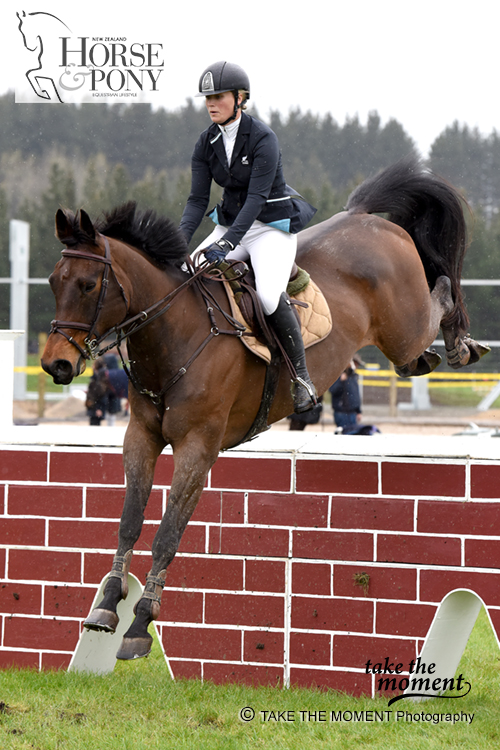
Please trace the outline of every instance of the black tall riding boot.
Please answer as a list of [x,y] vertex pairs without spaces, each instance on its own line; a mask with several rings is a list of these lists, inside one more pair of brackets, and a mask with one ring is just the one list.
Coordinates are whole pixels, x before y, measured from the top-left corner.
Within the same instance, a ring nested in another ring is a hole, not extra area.
[[292,393],[294,401],[294,412],[299,413],[307,411],[317,403],[317,394],[308,372],[306,362],[304,347],[299,323],[292,309],[286,294],[282,293],[277,309],[271,315],[266,316],[297,374],[297,379],[292,382]]

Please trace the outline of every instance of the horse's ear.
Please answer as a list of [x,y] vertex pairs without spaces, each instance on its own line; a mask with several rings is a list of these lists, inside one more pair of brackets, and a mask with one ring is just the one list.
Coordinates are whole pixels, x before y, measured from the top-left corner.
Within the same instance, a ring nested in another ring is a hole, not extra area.
[[84,209],[80,209],[79,214],[79,222],[81,230],[87,235],[90,239],[95,240],[95,231],[94,227],[90,218]]
[[58,240],[64,244],[73,236],[73,226],[69,219],[67,215],[62,209],[58,209],[58,210],[55,216],[55,234]]

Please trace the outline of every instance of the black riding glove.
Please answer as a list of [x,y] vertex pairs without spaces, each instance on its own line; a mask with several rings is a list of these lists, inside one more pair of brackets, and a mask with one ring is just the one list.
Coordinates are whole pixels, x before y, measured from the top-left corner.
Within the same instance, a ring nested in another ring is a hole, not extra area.
[[207,260],[211,263],[218,263],[222,262],[225,258],[228,252],[235,248],[229,241],[224,239],[221,239],[211,244],[208,248],[206,248],[203,252]]

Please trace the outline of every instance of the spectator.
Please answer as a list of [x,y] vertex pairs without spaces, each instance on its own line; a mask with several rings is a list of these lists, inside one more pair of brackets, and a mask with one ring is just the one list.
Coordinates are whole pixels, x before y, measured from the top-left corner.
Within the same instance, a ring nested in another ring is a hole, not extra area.
[[[126,399],[128,395],[128,378],[123,369],[119,367],[118,358],[112,353],[104,356],[104,361],[107,368],[107,376],[109,388],[108,395],[108,408],[109,416],[107,422],[111,426],[115,425],[116,414],[122,412],[122,399]],[[124,413],[128,414],[128,402]]]
[[88,386],[86,403],[85,403],[91,426],[100,426],[102,420],[106,418],[106,414],[108,407],[108,397],[109,385],[107,377],[107,370],[103,361],[98,359],[94,362],[93,373]]
[[[361,420],[361,401],[357,375],[355,371],[356,369],[356,363],[353,359],[350,364],[341,375],[329,389],[332,401],[332,407],[334,414],[334,420],[337,427],[342,429],[342,432],[347,433],[353,431],[356,427],[357,423]],[[362,364],[360,360],[357,361]]]

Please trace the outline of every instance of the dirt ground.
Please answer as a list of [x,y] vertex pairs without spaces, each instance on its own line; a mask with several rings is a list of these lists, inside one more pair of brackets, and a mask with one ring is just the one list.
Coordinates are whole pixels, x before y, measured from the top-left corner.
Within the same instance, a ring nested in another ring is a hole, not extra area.
[[[382,406],[365,406],[362,423],[375,425],[382,434],[455,435],[467,431],[473,431],[491,429],[500,430],[500,410],[493,410],[482,412],[473,409],[441,408],[434,407],[428,410],[417,412],[406,409],[399,409],[396,417],[390,415],[388,407]],[[60,401],[46,401],[43,417],[38,417],[38,402],[29,400],[14,402],[14,423],[19,424],[88,424],[88,419],[83,401],[76,397],[70,396]],[[319,424],[306,426],[306,432],[333,432],[335,428],[331,410],[326,406]],[[115,425],[126,425],[129,417],[123,412],[115,416]],[[285,419],[273,426],[273,430],[289,430],[289,421]]]

